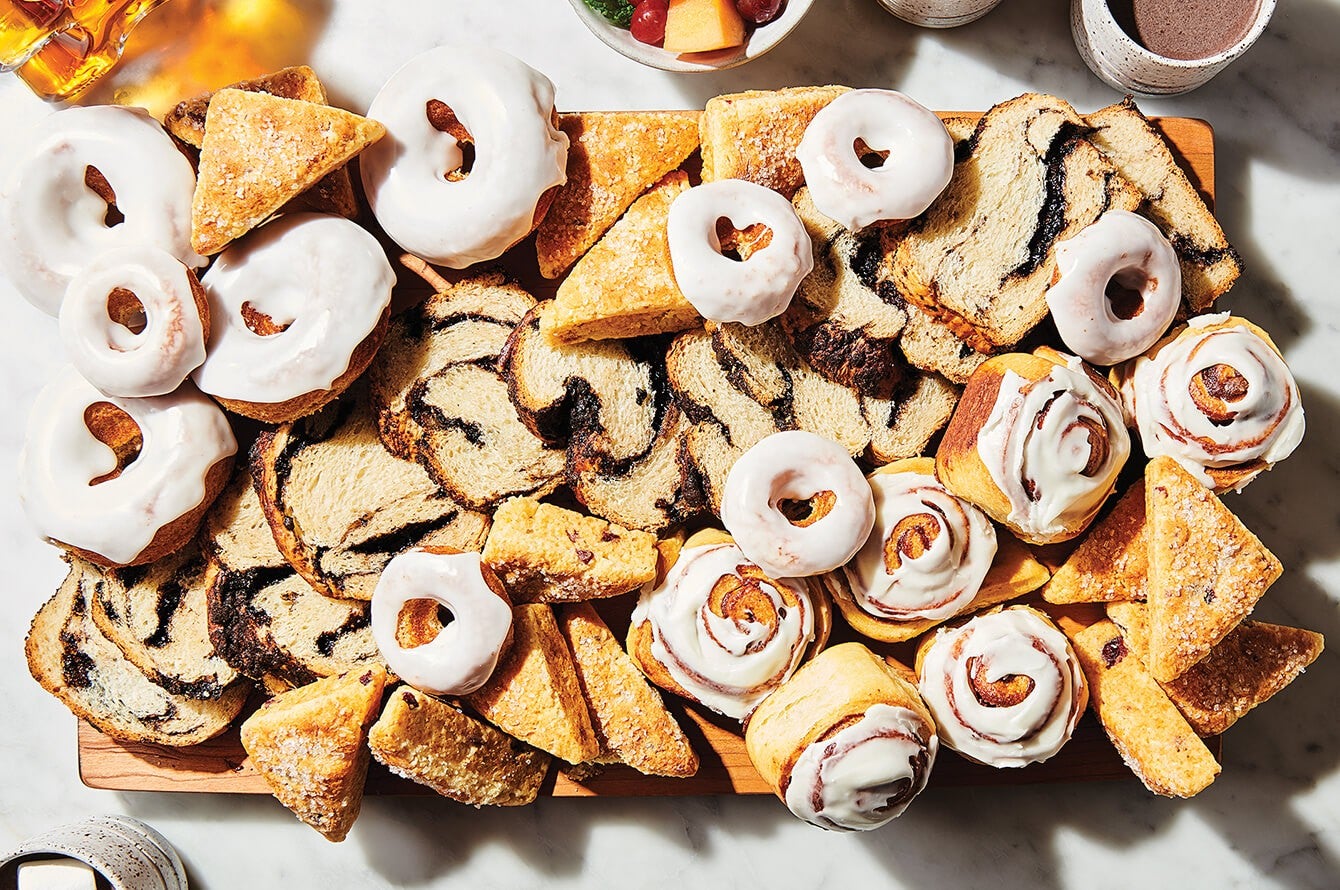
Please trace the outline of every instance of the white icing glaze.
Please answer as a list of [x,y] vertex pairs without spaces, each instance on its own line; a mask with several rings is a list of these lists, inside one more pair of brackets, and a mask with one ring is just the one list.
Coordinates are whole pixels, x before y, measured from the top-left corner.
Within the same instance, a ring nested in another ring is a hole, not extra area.
[[[843,93],[818,112],[808,126],[796,152],[816,208],[852,231],[879,221],[906,220],[921,215],[950,183],[954,165],[953,141],[938,116],[902,93],[890,90],[864,89]],[[867,168],[855,151],[858,138],[874,151],[889,152],[881,167]]]
[[[803,582],[787,579],[765,580],[736,545],[720,544],[684,549],[661,585],[642,593],[630,619],[634,625],[649,623],[652,635],[651,654],[680,686],[695,699],[718,713],[741,720],[796,670],[814,634],[814,607]],[[751,615],[722,615],[712,609],[709,597],[720,579],[735,576],[757,586],[758,593],[770,604],[767,620],[757,610]],[[790,595],[785,598],[779,588],[785,588]]]
[[[933,475],[902,472],[875,474],[868,479],[874,495],[876,518],[874,531],[852,561],[843,567],[858,606],[873,616],[900,621],[919,619],[943,620],[963,611],[980,589],[995,556],[997,544],[995,529],[981,509],[949,493]],[[900,540],[893,537],[901,521],[918,516],[935,534],[924,551],[913,559],[900,547]],[[886,562],[886,548],[898,550],[899,564],[891,573]]]
[[876,829],[902,814],[915,796],[923,790],[930,775],[939,745],[934,729],[912,709],[874,703],[859,720],[829,738],[809,744],[793,766],[784,799],[792,814],[824,829],[848,831]]
[[[509,602],[489,587],[482,574],[480,555],[474,552],[449,554],[414,549],[398,555],[387,564],[375,588],[371,604],[371,628],[376,643],[390,670],[415,688],[432,695],[466,695],[482,687],[492,675],[512,627],[513,615]],[[406,650],[397,640],[397,625],[404,606],[412,600],[431,600],[446,608],[453,616],[432,641]]]
[[[390,302],[395,275],[378,241],[370,234],[345,218],[312,213],[287,214],[228,246],[202,280],[209,300],[212,327],[207,359],[193,374],[202,391],[218,397],[268,405],[329,388],[348,368],[354,349],[374,330]],[[268,336],[257,335],[247,325],[242,311],[247,304],[287,330]]]
[[[508,54],[482,46],[437,47],[410,60],[387,81],[370,106],[368,116],[386,125],[387,136],[360,155],[361,176],[369,203],[379,223],[401,247],[435,263],[458,269],[496,258],[532,230],[541,195],[566,181],[567,137],[553,124],[554,86],[546,77]],[[428,101],[437,100],[450,107],[473,141],[477,155],[466,178],[450,181],[447,175],[461,168],[463,153],[456,138],[433,127],[425,113]]]
[[[188,383],[170,395],[136,399],[105,396],[69,365],[38,395],[31,415],[18,470],[19,498],[31,522],[43,536],[67,545],[96,553],[117,564],[130,564],[143,552],[162,528],[199,506],[206,497],[205,477],[210,467],[236,453],[237,444],[222,410]],[[122,410],[138,425],[144,441],[139,455],[115,478],[93,485],[91,481],[113,471],[118,463],[111,448],[94,437],[85,423],[85,409],[104,401]]]
[[[1154,344],[1172,324],[1181,301],[1181,272],[1176,252],[1157,226],[1143,217],[1125,210],[1109,210],[1073,238],[1057,242],[1056,262],[1059,278],[1045,295],[1060,336],[1069,349],[1090,362],[1108,367],[1140,354]],[[1123,319],[1116,314],[1106,292],[1109,282],[1141,294],[1142,308],[1135,316]]]
[[[64,108],[42,120],[32,133],[27,153],[11,168],[0,196],[0,268],[32,304],[56,316],[70,280],[91,258],[110,248],[143,243],[159,247],[195,269],[206,262],[190,248],[191,205],[196,179],[191,165],[158,123],[143,110],[114,106]],[[85,184],[86,168],[95,167],[109,183],[124,221],[114,226],[106,225],[107,204]]]
[[[1292,454],[1304,435],[1305,418],[1297,385],[1285,362],[1266,341],[1224,313],[1194,318],[1177,338],[1161,347],[1154,356],[1138,358],[1122,392],[1127,409],[1134,417],[1145,452],[1151,457],[1169,455],[1208,487],[1216,487],[1206,467],[1225,467],[1260,460],[1265,469]],[[1241,377],[1246,389],[1240,398],[1222,403],[1230,416],[1216,423],[1192,400],[1191,389],[1200,373],[1219,364],[1231,366]],[[1238,484],[1239,489],[1258,474],[1252,474]]]
[[[105,394],[128,397],[160,396],[174,391],[206,357],[204,332],[188,269],[172,255],[150,245],[142,244],[112,249],[98,256],[72,279],[59,313],[60,336],[72,363],[81,374]],[[108,298],[118,287],[134,294],[143,308],[145,328],[138,334],[109,317]]]
[[[938,630],[920,666],[918,686],[946,746],[994,767],[1021,767],[1051,758],[1069,740],[1088,702],[1084,675],[1064,635],[1032,610],[1011,608],[973,618],[961,627]],[[1017,704],[992,706],[984,702],[974,690],[973,669],[981,669],[984,682],[992,684],[1011,677],[1027,677],[1033,686]]]
[[[790,202],[777,192],[745,180],[730,179],[705,183],[681,193],[672,204],[668,214],[667,235],[674,276],[682,294],[706,320],[756,325],[782,314],[788,306],[799,284],[814,269],[811,239]],[[760,223],[772,232],[768,245],[741,262],[723,255],[716,222],[724,217],[739,231]]]
[[[773,577],[805,577],[829,571],[849,561],[868,539],[876,517],[870,485],[844,447],[832,440],[806,431],[793,430],[770,435],[757,443],[736,461],[728,473],[721,504],[721,520],[747,557]],[[805,500],[828,491],[836,498],[827,513],[805,527],[794,525],[779,508],[783,500]]]
[[[1057,365],[1039,381],[1029,381],[1012,371],[1004,373],[991,414],[977,436],[977,450],[993,481],[1008,498],[1011,508],[1007,522],[1031,543],[1046,543],[1067,539],[1090,521],[1110,492],[1130,452],[1130,442],[1120,406],[1107,390],[1091,379],[1078,358],[1069,357],[1067,366]],[[1107,443],[1100,461],[1088,474],[1084,473],[1096,444]]]

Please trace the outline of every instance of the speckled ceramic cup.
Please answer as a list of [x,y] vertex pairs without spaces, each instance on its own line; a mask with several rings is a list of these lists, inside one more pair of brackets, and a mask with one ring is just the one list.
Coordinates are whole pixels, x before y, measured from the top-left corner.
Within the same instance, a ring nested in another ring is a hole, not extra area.
[[980,18],[996,6],[1001,0],[879,0],[882,6],[892,14],[914,25],[933,28],[950,28],[966,24]]
[[1187,60],[1168,58],[1149,51],[1131,38],[1116,20],[1106,0],[1072,0],[1071,11],[1072,32],[1077,49],[1087,65],[1100,79],[1119,90],[1145,96],[1170,96],[1183,94],[1202,86],[1251,47],[1264,31],[1274,11],[1276,0],[1260,0],[1254,20],[1242,39],[1224,51],[1201,59]]
[[177,854],[163,836],[144,823],[122,816],[99,816],[51,829],[26,841],[16,850],[0,859],[0,873],[16,867],[18,862],[30,859],[61,856],[84,862],[102,875],[115,890],[189,890],[185,870]]

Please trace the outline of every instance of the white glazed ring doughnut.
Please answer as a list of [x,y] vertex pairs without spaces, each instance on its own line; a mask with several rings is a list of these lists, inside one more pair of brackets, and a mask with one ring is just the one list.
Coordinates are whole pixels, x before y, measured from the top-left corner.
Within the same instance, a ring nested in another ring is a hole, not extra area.
[[[12,167],[0,194],[0,268],[32,304],[55,316],[71,279],[91,257],[115,246],[143,243],[162,248],[194,269],[205,263],[190,247],[191,205],[196,179],[191,165],[158,123],[142,110],[112,106],[68,108],[51,115],[36,126],[27,154]],[[89,181],[90,167],[98,172],[115,197],[115,206],[124,219],[117,225],[108,225],[108,203],[94,191]]]
[[[377,239],[354,223],[341,217],[310,213],[288,214],[233,243],[220,255],[202,281],[208,295],[212,328],[207,358],[193,375],[202,391],[219,398],[252,405],[278,405],[306,395],[329,390],[347,372],[356,349],[378,327],[389,306],[395,275]],[[264,314],[281,331],[262,336],[249,325],[248,313]]]
[[[796,150],[813,203],[822,212],[851,230],[858,230],[875,222],[912,219],[924,212],[952,180],[954,162],[953,141],[938,116],[902,93],[889,90],[863,89],[843,93],[815,115]],[[866,167],[855,146],[858,140],[870,149],[889,153],[880,167]]]
[[[702,184],[679,195],[668,210],[667,234],[674,276],[681,292],[698,313],[708,320],[756,325],[780,315],[788,306],[798,285],[813,269],[812,241],[790,202],[778,193],[746,180],[722,180]],[[741,262],[723,255],[716,222],[724,217],[739,231],[760,223],[770,230],[772,239]]]
[[[89,382],[108,395],[131,397],[159,396],[172,392],[205,360],[209,313],[202,289],[193,272],[171,255],[149,244],[115,248],[100,255],[72,279],[59,313],[59,333],[72,363]],[[143,328],[137,333],[110,313],[114,295],[131,294],[142,308]]]
[[1045,296],[1060,336],[1070,350],[1096,365],[1111,366],[1144,352],[1166,332],[1176,315],[1181,299],[1181,272],[1176,252],[1160,230],[1146,218],[1124,210],[1110,210],[1071,239],[1059,241],[1056,250],[1056,279]]
[[[766,437],[741,456],[729,471],[721,505],[721,519],[743,553],[772,577],[805,577],[829,571],[848,562],[867,540],[874,525],[875,514],[871,487],[844,447],[832,440],[804,431],[786,431]],[[812,498],[827,511],[814,510],[818,518],[803,526],[795,525],[780,509],[782,500],[804,501]]]
[[[388,135],[359,156],[362,181],[373,213],[387,234],[403,248],[431,262],[458,269],[496,258],[535,228],[542,195],[565,182],[568,139],[554,124],[554,85],[540,73],[507,54],[485,47],[440,47],[411,59],[388,80],[371,104],[368,116],[385,124]],[[459,139],[434,127],[426,109],[433,100],[445,104],[468,133],[477,154],[465,178],[448,178],[462,167],[464,157]]]
[[[19,461],[18,490],[25,511],[42,536],[101,557],[111,564],[134,564],[165,527],[201,506],[210,494],[208,480],[217,464],[235,454],[237,443],[222,410],[188,383],[169,395],[135,400],[104,396],[72,367],[67,367],[37,396]],[[88,428],[88,409],[105,402],[124,412],[137,426],[143,441],[138,455],[115,477],[92,484],[117,469],[117,455]]]
[[[414,548],[393,558],[384,569],[371,600],[371,628],[376,643],[389,668],[403,680],[421,691],[436,695],[465,695],[480,689],[492,674],[512,629],[512,609],[505,596],[488,585],[478,553],[451,553]],[[401,647],[396,636],[402,609],[413,600],[432,600],[450,611],[452,618],[431,642],[410,648]]]

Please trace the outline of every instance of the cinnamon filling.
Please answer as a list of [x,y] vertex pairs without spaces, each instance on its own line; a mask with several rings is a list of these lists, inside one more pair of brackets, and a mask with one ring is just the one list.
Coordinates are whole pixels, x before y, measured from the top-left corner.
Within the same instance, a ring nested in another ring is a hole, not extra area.
[[141,333],[147,325],[147,318],[143,304],[133,292],[125,288],[116,287],[109,293],[107,303],[107,310],[109,318],[115,323],[123,326],[135,334]]
[[777,504],[777,509],[792,525],[803,528],[812,525],[827,516],[836,505],[836,496],[834,492],[826,490],[817,493],[807,499],[781,499]]
[[887,150],[877,150],[868,145],[863,138],[854,139],[853,148],[854,152],[861,164],[869,169],[877,169],[882,167],[891,153]]
[[240,312],[244,322],[248,329],[259,336],[266,337],[284,333],[292,323],[277,324],[272,317],[258,309],[249,301],[242,304]]
[[722,255],[730,259],[741,261],[747,260],[752,254],[765,248],[770,244],[773,232],[769,227],[761,223],[752,224],[742,229],[737,229],[731,220],[723,216],[716,221],[715,228]]
[[[738,626],[749,624],[762,624],[771,630],[766,637],[749,643],[745,650],[748,655],[762,650],[776,633],[784,616],[764,589],[763,584],[770,583],[757,566],[747,565],[740,567],[739,574],[723,576],[712,586],[705,607],[720,617],[730,620]],[[721,646],[721,641],[712,636],[714,642]]]
[[1249,384],[1246,378],[1231,366],[1223,363],[1217,363],[1202,370],[1191,379],[1188,388],[1190,397],[1199,410],[1213,423],[1220,426],[1229,424],[1235,420],[1237,412],[1230,406],[1248,396]]
[[120,224],[124,221],[124,216],[117,206],[115,193],[110,184],[98,169],[90,165],[86,166],[84,179],[85,185],[107,204],[107,208],[104,218],[104,224],[110,228]]
[[97,402],[84,409],[84,423],[94,438],[110,448],[115,455],[116,465],[111,471],[89,481],[91,486],[117,478],[139,455],[143,447],[143,435],[135,421],[124,410],[109,402]]
[[973,694],[980,703],[988,707],[1014,707],[1024,702],[1033,691],[1035,683],[1028,675],[1007,675],[995,681],[990,680],[988,676],[989,668],[982,657],[971,657],[967,660],[966,668]]
[[431,125],[437,130],[448,134],[456,140],[462,153],[462,162],[458,168],[446,172],[445,176],[448,181],[459,181],[465,179],[472,170],[475,160],[475,146],[472,136],[456,115],[453,109],[445,103],[431,98],[426,105],[426,115]]
[[886,570],[891,575],[901,566],[904,557],[911,560],[917,559],[927,552],[938,537],[941,531],[940,523],[935,516],[928,513],[919,513],[902,518],[894,527],[884,542],[883,559]]
[[1089,458],[1081,472],[1084,477],[1094,477],[1108,460],[1108,437],[1105,429],[1100,422],[1090,418],[1079,418],[1076,423],[1085,428],[1089,445]]

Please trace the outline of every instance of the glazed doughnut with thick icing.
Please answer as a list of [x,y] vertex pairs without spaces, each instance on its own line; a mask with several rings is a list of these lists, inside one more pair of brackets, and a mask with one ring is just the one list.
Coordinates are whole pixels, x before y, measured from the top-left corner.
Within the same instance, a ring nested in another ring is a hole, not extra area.
[[[487,683],[512,633],[512,608],[496,579],[487,578],[478,553],[455,553],[419,547],[396,556],[385,566],[371,600],[371,626],[374,639],[389,668],[406,682],[424,692],[435,695],[467,695]],[[402,609],[414,600],[430,600],[450,611],[452,618],[430,642],[408,648],[401,645],[397,635]]]
[[1071,239],[1056,243],[1056,275],[1045,297],[1055,324],[1065,346],[1085,360],[1109,367],[1140,354],[1162,337],[1174,319],[1181,302],[1181,272],[1177,253],[1156,225],[1143,217],[1125,210],[1110,210]]
[[[954,143],[938,116],[902,93],[890,90],[864,89],[843,93],[818,112],[808,126],[795,153],[816,208],[853,232],[880,221],[906,221],[922,214],[949,184],[954,168]],[[862,142],[867,150],[888,153],[880,166],[867,167],[856,145]]]
[[1237,490],[1293,452],[1302,439],[1306,423],[1297,385],[1283,358],[1263,330],[1244,320],[1224,313],[1191,319],[1187,326],[1153,350],[1118,371],[1125,408],[1134,418],[1145,452],[1151,457],[1166,455],[1173,458],[1202,483],[1218,491]]
[[[116,248],[99,255],[72,279],[59,311],[59,328],[62,342],[73,364],[88,381],[108,395],[127,397],[160,396],[174,391],[205,359],[209,328],[208,304],[194,272],[164,250],[145,244]],[[112,317],[124,312],[129,316],[142,315],[139,319]],[[129,323],[142,328],[135,333]]]
[[[311,412],[338,393],[332,389],[352,370],[351,362],[366,339],[383,329],[396,276],[376,238],[345,218],[311,213],[288,214],[248,234],[221,253],[202,281],[209,299],[212,331],[206,360],[193,374],[198,387],[237,412],[275,423]],[[314,393],[329,393],[329,398],[308,399]],[[368,351],[362,366],[372,359],[372,351]]]
[[974,617],[961,626],[941,629],[920,645],[917,663],[918,687],[934,718],[941,740],[949,747],[974,760],[995,767],[1021,767],[1046,760],[1056,754],[1070,738],[1088,703],[1086,679],[1066,637],[1042,614],[1028,607],[1012,607]]
[[[210,500],[222,488],[237,444],[223,411],[188,383],[169,395],[136,399],[105,396],[70,366],[39,394],[31,415],[18,470],[18,495],[29,518],[43,536],[107,565],[126,565],[150,561],[173,549],[159,535],[185,517],[194,517],[174,536],[178,547],[190,539]],[[91,431],[89,419],[100,405],[109,405],[129,416],[142,440],[137,454],[117,474],[118,454]]]
[[[361,178],[373,213],[387,234],[405,249],[433,263],[460,269],[495,258],[529,234],[542,218],[552,189],[565,183],[568,139],[556,126],[553,83],[515,57],[485,47],[439,47],[411,59],[389,79],[373,101],[367,116],[384,124],[388,135],[360,155]],[[454,133],[439,129],[428,117],[431,104],[459,124]],[[462,178],[463,142],[467,137],[475,152],[472,166]]]
[[0,268],[31,303],[51,315],[57,314],[69,282],[91,258],[113,247],[143,244],[159,247],[194,269],[206,262],[190,248],[191,204],[195,183],[193,167],[158,123],[143,110],[116,106],[71,107],[50,115],[35,127],[27,153],[10,169],[0,196]]
[[[800,282],[814,269],[812,241],[790,202],[777,192],[745,180],[731,179],[705,183],[680,194],[671,205],[666,226],[674,279],[682,294],[700,315],[711,321],[758,325],[785,312]],[[739,232],[761,224],[771,233],[766,245],[751,252],[747,259],[736,260],[724,255],[717,224],[723,217]]]
[[[721,520],[747,557],[774,577],[805,577],[829,571],[848,562],[868,540],[876,518],[871,487],[844,447],[832,440],[805,431],[793,430],[767,436],[739,458],[728,473],[721,506]],[[781,511],[785,501],[805,501],[813,499],[811,516],[800,525]]]
[[[816,635],[816,606],[804,581],[770,578],[731,543],[709,545],[686,547],[661,584],[643,591],[630,619],[633,632],[644,625],[651,631],[647,653],[655,664],[643,664],[643,670],[657,683],[689,697],[720,713],[741,720],[796,670]],[[640,649],[630,638],[629,651],[638,657]],[[659,671],[668,676],[658,680]]]
[[911,471],[873,474],[868,481],[873,492],[876,518],[874,529],[866,543],[843,569],[858,607],[876,617],[900,621],[920,619],[943,620],[961,612],[978,593],[995,557],[997,544],[994,526],[979,508],[949,492],[934,476]]

